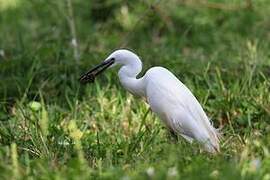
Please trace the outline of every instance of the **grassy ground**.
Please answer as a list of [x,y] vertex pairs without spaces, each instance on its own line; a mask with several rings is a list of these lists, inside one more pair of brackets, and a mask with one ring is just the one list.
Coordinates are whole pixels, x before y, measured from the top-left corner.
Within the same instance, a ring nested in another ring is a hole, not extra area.
[[[103,1],[72,1],[72,6],[67,6],[67,1],[26,1],[14,0],[10,1],[0,0],[0,157],[0,179],[126,179],[243,179],[270,179],[270,98],[269,93],[270,43],[270,6],[267,0],[253,1],[252,6],[246,6],[246,1],[210,1],[206,3],[191,3],[194,1],[172,1],[168,3],[164,1]],[[148,111],[148,107],[143,101],[134,98],[123,89],[118,82],[116,70],[112,70],[99,78],[94,85],[81,86],[77,80],[81,73],[102,60],[111,52],[118,47],[129,47],[141,56],[144,63],[144,70],[152,66],[159,65],[169,68],[188,86],[200,101],[216,127],[222,128],[223,138],[221,144],[221,153],[215,156],[200,152],[198,144],[190,145],[181,139],[177,142],[173,141],[159,120],[153,113]],[[73,23],[76,30],[75,34],[79,45],[78,50],[80,57],[76,55],[71,42],[74,37],[72,31]]]

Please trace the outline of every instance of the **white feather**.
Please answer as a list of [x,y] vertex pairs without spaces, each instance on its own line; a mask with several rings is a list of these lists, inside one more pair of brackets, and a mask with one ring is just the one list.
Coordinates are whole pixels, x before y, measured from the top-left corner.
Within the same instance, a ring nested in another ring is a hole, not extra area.
[[216,129],[213,127],[203,109],[198,101],[188,88],[168,70],[162,67],[156,67],[150,68],[142,78],[137,79],[136,77],[140,72],[142,68],[142,63],[137,55],[127,50],[117,50],[110,55],[107,59],[114,58],[116,64],[122,65],[118,73],[121,83],[128,91],[137,96],[140,96],[145,98],[151,107],[152,111],[156,113],[169,129],[182,136],[191,143],[194,139],[195,140],[201,143],[208,152],[214,153],[219,151],[219,138]]

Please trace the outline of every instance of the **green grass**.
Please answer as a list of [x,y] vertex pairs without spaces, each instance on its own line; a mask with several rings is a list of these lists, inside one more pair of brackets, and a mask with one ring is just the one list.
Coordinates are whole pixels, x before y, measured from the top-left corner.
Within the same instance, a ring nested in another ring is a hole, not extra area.
[[[73,1],[73,6],[77,35],[79,42],[80,62],[74,59],[69,25],[68,10],[65,1],[40,1],[34,0],[9,4],[3,0],[6,4],[0,8],[0,170],[0,179],[156,179],[270,179],[270,98],[269,94],[270,44],[269,23],[270,6],[267,0],[253,1],[253,9],[241,8],[245,1],[208,1],[222,3],[224,7],[233,4],[238,10],[222,10],[196,4],[184,5],[173,1],[169,4],[164,1],[105,1],[101,3],[94,1],[89,2],[80,0]],[[197,144],[190,144],[181,139],[177,142],[172,139],[160,121],[143,101],[128,94],[121,86],[118,80],[116,68],[99,77],[94,84],[83,86],[79,84],[78,77],[88,69],[105,58],[110,52],[119,47],[131,48],[140,55],[144,64],[144,71],[150,67],[158,65],[167,67],[190,88],[199,100],[216,127],[222,128],[221,153],[215,156],[202,152]]]

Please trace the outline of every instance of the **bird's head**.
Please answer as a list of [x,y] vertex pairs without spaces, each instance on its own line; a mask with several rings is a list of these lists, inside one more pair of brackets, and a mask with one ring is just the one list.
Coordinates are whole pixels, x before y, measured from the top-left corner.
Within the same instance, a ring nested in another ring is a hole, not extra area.
[[135,63],[140,63],[141,65],[141,62],[136,54],[128,50],[124,49],[119,49],[110,54],[106,59],[96,66],[91,69],[80,77],[79,81],[82,83],[94,82],[96,76],[100,74],[105,70],[108,68],[113,67],[117,65],[131,65]]

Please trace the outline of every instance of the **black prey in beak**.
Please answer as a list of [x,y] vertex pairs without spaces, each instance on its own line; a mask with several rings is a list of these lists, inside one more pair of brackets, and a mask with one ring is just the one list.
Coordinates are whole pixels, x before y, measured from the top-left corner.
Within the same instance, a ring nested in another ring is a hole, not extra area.
[[89,82],[93,83],[95,79],[95,77],[113,64],[115,60],[116,59],[112,58],[108,60],[107,60],[96,66],[84,74],[79,78],[79,81],[84,84],[88,83]]

